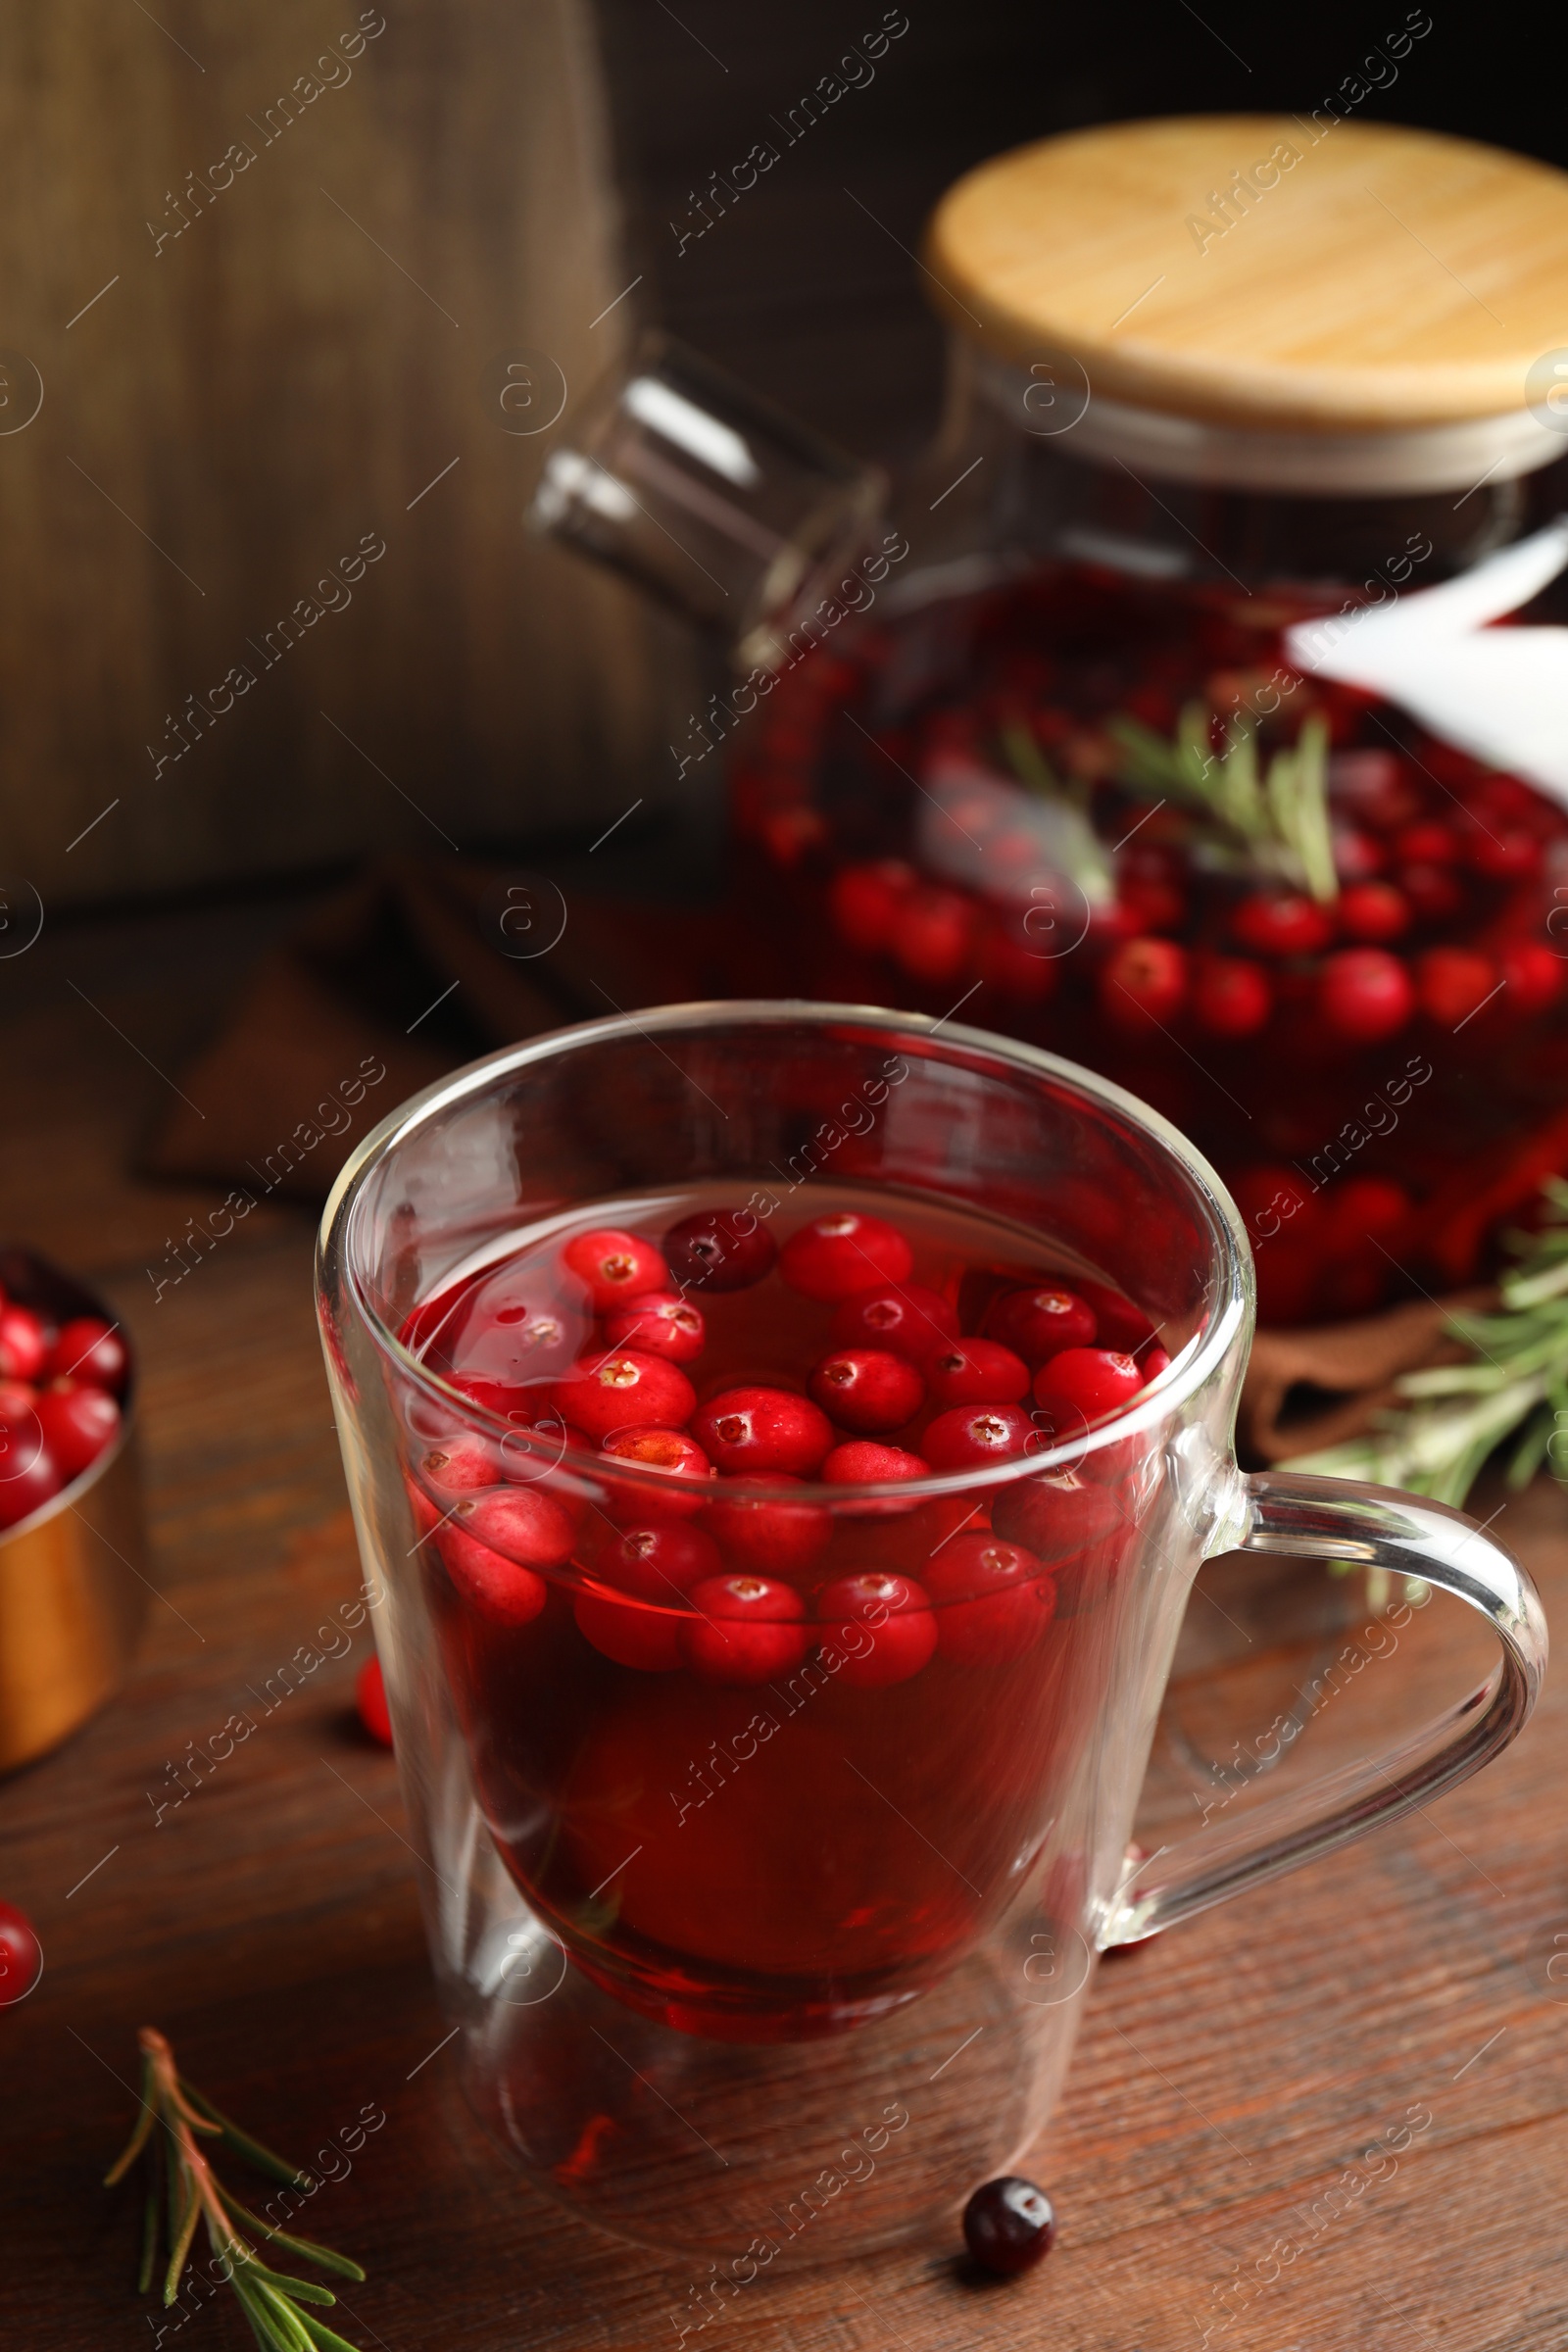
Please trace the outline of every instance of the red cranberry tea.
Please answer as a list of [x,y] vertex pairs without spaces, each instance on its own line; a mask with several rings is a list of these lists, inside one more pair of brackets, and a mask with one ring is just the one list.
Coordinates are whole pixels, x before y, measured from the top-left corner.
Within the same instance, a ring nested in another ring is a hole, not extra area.
[[[413,1314],[405,1339],[452,1387],[518,1433],[516,1442],[459,1429],[414,1440],[405,1469],[450,1679],[488,1823],[521,1889],[593,1974],[667,2021],[720,2034],[789,2037],[827,2030],[909,1998],[964,1954],[1013,1898],[1093,1764],[1091,1725],[1110,1668],[1109,1620],[1132,1541],[1141,1467],[1136,1439],[1086,1452],[1079,1468],[902,1499],[902,1484],[991,1470],[1065,1445],[1131,1402],[1169,1362],[1147,1319],[1113,1287],[1008,1225],[886,1192],[812,1186],[806,1213],[768,1219],[701,1194],[619,1200],[515,1236]],[[602,1502],[587,1500],[572,1466],[593,1469]]]

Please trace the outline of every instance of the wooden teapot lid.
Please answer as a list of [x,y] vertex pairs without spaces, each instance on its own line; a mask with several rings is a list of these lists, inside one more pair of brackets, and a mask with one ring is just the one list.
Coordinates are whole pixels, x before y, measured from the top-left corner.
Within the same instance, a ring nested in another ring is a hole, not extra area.
[[943,309],[957,327],[1008,362],[1077,361],[1096,398],[1219,425],[1324,435],[1384,433],[1523,413],[1532,363],[1568,346],[1568,175],[1538,162],[1437,133],[1319,115],[1312,118],[1236,115],[1115,124],[1051,138],[997,158],[964,175],[942,200],[928,229],[926,259]]

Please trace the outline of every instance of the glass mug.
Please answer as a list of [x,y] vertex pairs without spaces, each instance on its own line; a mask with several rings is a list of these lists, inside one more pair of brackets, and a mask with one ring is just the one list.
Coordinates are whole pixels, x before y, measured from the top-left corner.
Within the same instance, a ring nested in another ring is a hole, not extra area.
[[[1538,1596],[1509,1552],[1451,1509],[1347,1482],[1238,1471],[1230,1435],[1252,1324],[1251,1266],[1239,1213],[1190,1143],[1117,1087],[1033,1048],[936,1020],[859,1007],[735,1003],[669,1007],[533,1038],[438,1083],[389,1117],[347,1163],[323,1214],[318,1273],[321,1327],[442,2001],[457,2028],[465,2091],[492,2132],[548,2193],[616,2234],[708,2257],[737,2285],[783,2256],[837,2257],[927,2230],[1036,2140],[1058,2093],[1098,1957],[1386,1824],[1477,1769],[1515,1737],[1533,1706],[1547,1647]],[[739,1683],[692,1671],[693,1603],[614,1600],[654,1642],[627,1665],[585,1639],[605,1535],[691,1505],[670,1472],[597,1451],[547,1412],[503,1415],[443,1373],[423,1311],[530,1236],[641,1220],[656,1235],[695,1198],[723,1199],[782,1238],[850,1188],[915,1232],[931,1262],[1052,1267],[1115,1289],[1171,1360],[1117,1416],[1065,1435],[1040,1430],[1022,1456],[896,1485],[747,1488],[821,1517],[827,1550],[795,1580],[804,1601],[857,1563],[931,1584],[939,1637],[926,1663],[890,1684],[861,1668],[877,1623],[815,1625],[769,1680]],[[1249,1549],[1377,1566],[1441,1588],[1489,1617],[1502,1651],[1494,1679],[1413,1739],[1145,1859],[1128,1852],[1135,1807],[1189,1590],[1205,1557]],[[496,1622],[444,1564],[453,1498],[428,1483],[455,1444],[485,1448],[496,1492],[549,1495],[579,1531],[525,1624]],[[1034,1602],[984,1592],[936,1561],[957,1534],[992,1529],[1026,1546]]]

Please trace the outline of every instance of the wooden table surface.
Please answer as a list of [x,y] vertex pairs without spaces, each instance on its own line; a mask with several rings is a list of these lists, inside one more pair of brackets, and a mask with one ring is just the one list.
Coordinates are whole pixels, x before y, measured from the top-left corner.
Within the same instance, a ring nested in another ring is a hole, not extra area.
[[[550,2206],[496,2157],[458,2105],[427,1973],[393,1765],[355,1729],[349,1696],[363,1642],[286,1703],[177,1811],[154,1818],[188,1741],[205,1741],[357,1582],[347,1511],[312,1315],[309,1219],[263,1208],[156,1306],[147,1272],[204,1197],[136,1181],[132,1152],[191,1047],[278,909],[61,929],[4,973],[0,1231],[50,1250],[103,1285],[139,1343],[157,1592],[129,1688],[84,1734],[0,1789],[0,1891],[35,1919],[47,1955],[39,1989],[0,2021],[0,2229],[7,2342],[25,2352],[107,2352],[159,2339],[131,2290],[133,2217],[97,2183],[129,2125],[137,2025],[159,2023],[197,2083],[262,2134],[304,2161],[370,2102],[388,2118],[316,2207],[310,2228],[365,2262],[370,2278],[336,2318],[367,2348],[672,2345],[693,2271],[601,2239]],[[1028,2281],[976,2288],[938,2243],[834,2270],[757,2281],[710,2337],[774,2347],[1036,2347],[1061,2352],[1184,2352],[1207,2339],[1237,2352],[1505,2352],[1568,2347],[1568,1981],[1565,1847],[1568,1706],[1560,1682],[1502,1763],[1410,1823],[1104,1966],[1044,2173],[1061,2216],[1057,2251]],[[1348,1743],[1459,1690],[1480,1656],[1457,1610],[1440,1601],[1335,1734]],[[1568,1514],[1556,1489],[1538,1486],[1501,1519],[1553,1603],[1568,1588]],[[1414,2109],[1431,2122],[1351,2197],[1324,2198],[1348,2166]],[[250,2341],[237,2313],[214,2303],[162,2340],[217,2348]],[[1161,1750],[1166,1798],[1190,1802],[1168,1740]],[[1187,1691],[1186,1738],[1205,1701]]]

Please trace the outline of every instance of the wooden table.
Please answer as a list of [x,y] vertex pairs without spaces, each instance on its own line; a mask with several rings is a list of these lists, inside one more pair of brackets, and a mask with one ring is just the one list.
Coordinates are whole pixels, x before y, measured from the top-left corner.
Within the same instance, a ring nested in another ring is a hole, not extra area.
[[[136,2026],[161,2024],[197,2083],[304,2162],[370,2101],[387,2116],[308,2225],[366,2263],[370,2282],[349,2293],[345,2332],[383,2348],[673,2345],[690,2272],[593,2236],[517,2181],[465,2118],[442,2057],[392,1762],[359,1736],[349,1706],[360,1644],[288,1701],[180,1808],[154,1817],[187,1742],[205,1740],[353,1588],[357,1569],[311,1309],[309,1220],[262,1209],[155,1307],[147,1272],[203,1199],[134,1181],[132,1148],[222,992],[286,907],[56,931],[5,974],[7,1125],[0,1141],[0,1229],[54,1252],[103,1284],[139,1342],[158,1597],[130,1688],[84,1735],[0,1790],[0,1890],[36,1920],[48,1961],[35,1995],[0,2020],[5,2339],[27,2352],[106,2352],[157,2340],[131,2291],[133,2220],[97,2182],[129,2123]],[[1568,2346],[1568,1981],[1565,1841],[1568,1706],[1559,1683],[1511,1755],[1412,1824],[1106,1965],[1095,1992],[1048,2175],[1062,2226],[1047,2268],[1016,2287],[965,2283],[946,2243],[752,2286],[724,2324],[727,2339],[772,2347],[1052,2346],[1052,2352],[1185,2352],[1204,2338],[1238,2352],[1497,2352]],[[1365,1678],[1335,1736],[1347,1743],[1455,1691],[1480,1656],[1455,1611],[1437,1603],[1403,1660]],[[1556,1489],[1539,1486],[1501,1520],[1553,1601],[1568,1589],[1568,1519]],[[1354,2200],[1323,2200],[1348,2165],[1416,2107],[1432,2122]],[[187,2346],[248,2343],[239,2315],[214,2304],[162,2340]],[[1219,2293],[1242,2273],[1257,2283],[1227,2326]],[[1191,1805],[1167,1748],[1155,1796]]]

